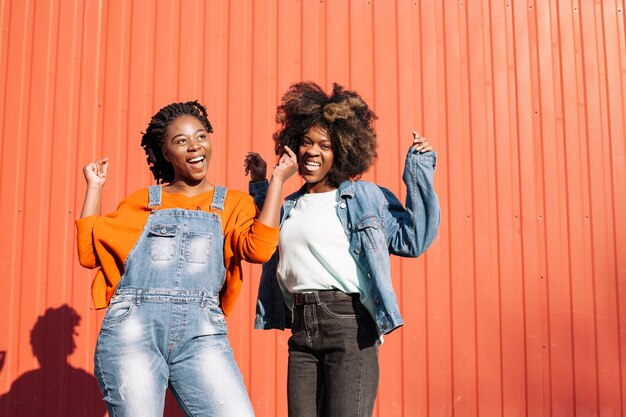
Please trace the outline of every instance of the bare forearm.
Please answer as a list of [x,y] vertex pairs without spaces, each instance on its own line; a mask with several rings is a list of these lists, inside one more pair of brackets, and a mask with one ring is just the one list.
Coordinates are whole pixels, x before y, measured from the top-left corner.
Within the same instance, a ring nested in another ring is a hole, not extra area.
[[280,211],[282,203],[282,192],[283,182],[273,176],[269,183],[262,210],[259,215],[258,220],[264,224],[271,227],[278,227],[280,222]]
[[87,188],[83,205],[80,218],[82,218],[94,215],[101,215],[101,205],[102,199],[103,185],[96,184],[98,185],[89,185]]

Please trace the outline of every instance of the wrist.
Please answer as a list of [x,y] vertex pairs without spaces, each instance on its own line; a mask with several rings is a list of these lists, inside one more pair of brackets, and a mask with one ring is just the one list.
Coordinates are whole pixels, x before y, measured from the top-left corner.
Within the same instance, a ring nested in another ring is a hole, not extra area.
[[93,183],[87,185],[87,190],[90,191],[101,191],[103,188],[105,184],[103,183]]
[[274,175],[272,175],[270,180],[269,183],[271,184],[273,183],[282,186],[284,183],[286,179],[285,179],[280,176]]

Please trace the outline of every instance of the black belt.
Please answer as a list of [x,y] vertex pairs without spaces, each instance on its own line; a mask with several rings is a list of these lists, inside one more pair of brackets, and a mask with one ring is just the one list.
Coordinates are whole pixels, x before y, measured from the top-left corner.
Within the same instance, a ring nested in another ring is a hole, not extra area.
[[351,300],[359,297],[359,294],[354,293],[352,294],[348,294],[338,290],[325,290],[323,291],[316,291],[308,293],[298,293],[294,294],[295,298],[295,305],[314,304],[318,304],[322,302],[338,301],[343,300]]

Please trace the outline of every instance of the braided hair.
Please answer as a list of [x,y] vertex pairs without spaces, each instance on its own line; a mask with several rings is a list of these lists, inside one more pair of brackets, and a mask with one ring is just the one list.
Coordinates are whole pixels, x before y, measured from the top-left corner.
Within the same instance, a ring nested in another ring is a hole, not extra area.
[[300,82],[292,85],[283,96],[277,110],[276,120],[281,126],[274,136],[276,155],[282,154],[285,145],[297,151],[305,133],[314,125],[319,125],[326,131],[331,140],[331,146],[333,153],[333,166],[325,178],[326,184],[336,188],[344,180],[358,178],[371,167],[377,156],[376,148],[377,144],[373,122],[377,117],[357,92],[348,90],[334,82],[331,95],[327,95],[320,86],[312,82]]
[[141,145],[147,156],[147,160],[149,167],[152,172],[157,184],[173,182],[174,176],[174,170],[172,164],[165,159],[162,150],[166,136],[169,124],[181,116],[193,116],[201,122],[208,133],[213,133],[213,129],[209,120],[208,120],[206,108],[197,101],[189,101],[170,104],[160,109],[152,118],[146,130],[142,137]]

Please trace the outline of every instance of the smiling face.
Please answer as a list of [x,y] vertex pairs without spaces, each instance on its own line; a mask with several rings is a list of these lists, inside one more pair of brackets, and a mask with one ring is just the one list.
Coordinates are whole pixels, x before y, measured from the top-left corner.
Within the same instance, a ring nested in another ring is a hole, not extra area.
[[188,185],[197,185],[206,181],[206,176],[212,153],[210,135],[206,130],[203,124],[195,117],[186,115],[177,118],[168,125],[162,149],[163,155],[166,160],[172,164],[174,172],[174,177],[172,184],[181,181]]
[[331,140],[325,128],[318,124],[315,124],[308,129],[303,136],[298,149],[298,156],[299,170],[301,175],[307,183],[309,193],[316,193],[330,191],[336,188],[328,185],[325,180],[326,177],[333,165],[334,155],[331,144]]

